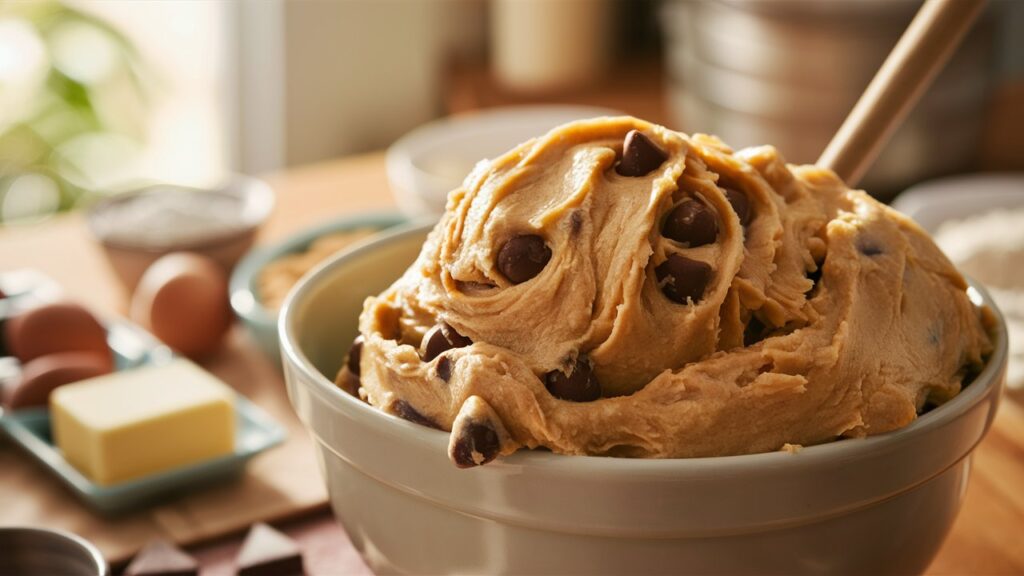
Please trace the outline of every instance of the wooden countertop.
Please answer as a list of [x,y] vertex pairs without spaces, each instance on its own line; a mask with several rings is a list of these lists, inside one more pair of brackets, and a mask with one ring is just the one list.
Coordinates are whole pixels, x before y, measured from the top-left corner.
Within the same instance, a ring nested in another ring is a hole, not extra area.
[[[1020,544],[1024,523],[1024,409],[1017,400],[1006,397],[991,431],[974,454],[974,466],[963,507],[947,540],[928,574],[1024,574],[1024,545]],[[268,178],[278,195],[277,208],[261,233],[261,242],[271,242],[303,228],[346,213],[394,208],[385,179],[383,154],[370,154],[291,170]],[[116,281],[101,252],[91,238],[81,215],[66,215],[38,225],[0,229],[0,269],[37,268],[63,284],[70,296],[105,313],[124,313],[127,297]],[[305,549],[307,568],[313,573],[334,574],[369,573],[341,529],[321,503],[310,507],[312,514],[283,524],[285,531],[295,537]],[[232,384],[239,370],[264,380],[263,387],[280,386],[280,376],[269,363],[257,361],[253,344],[236,331],[226,348],[206,366]],[[228,574],[242,535],[237,534],[209,543],[199,543],[189,548],[204,563],[204,574]],[[0,442],[0,484],[13,475],[24,474],[33,464],[8,442]],[[0,494],[0,524],[5,524],[6,504],[18,496]],[[317,476],[312,461],[299,459],[307,468],[299,475]],[[67,512],[55,504],[47,513],[56,518]],[[261,394],[254,395],[257,402],[263,402]]]

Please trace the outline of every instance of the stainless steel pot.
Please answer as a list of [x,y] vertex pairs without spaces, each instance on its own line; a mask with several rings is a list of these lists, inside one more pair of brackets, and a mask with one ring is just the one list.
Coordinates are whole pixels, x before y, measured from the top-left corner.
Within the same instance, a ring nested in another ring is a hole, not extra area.
[[23,576],[108,576],[109,569],[101,553],[89,542],[71,533],[55,530],[21,527],[0,527],[0,574],[9,574]]

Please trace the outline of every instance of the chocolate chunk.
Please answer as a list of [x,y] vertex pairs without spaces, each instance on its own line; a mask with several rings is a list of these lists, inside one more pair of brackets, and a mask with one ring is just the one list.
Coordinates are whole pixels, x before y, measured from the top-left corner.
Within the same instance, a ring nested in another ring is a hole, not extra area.
[[542,238],[536,235],[521,235],[512,238],[505,243],[499,251],[497,261],[498,270],[514,284],[519,284],[535,277],[542,271],[550,259],[552,254]]
[[301,550],[294,541],[282,533],[263,523],[257,523],[251,528],[236,559],[239,576],[289,576],[305,574]]
[[436,372],[439,378],[445,382],[449,382],[451,377],[452,363],[450,359],[446,356],[441,356],[438,361],[436,368]]
[[441,322],[428,331],[423,340],[422,356],[424,361],[431,361],[442,353],[450,349],[468,346],[472,344],[472,340],[460,334],[453,328],[445,322]]
[[557,398],[577,402],[584,402],[596,400],[601,397],[601,388],[594,374],[588,358],[581,355],[576,361],[571,373],[567,375],[558,369],[548,372],[545,377],[545,385],[549,392]]
[[670,211],[663,224],[662,233],[666,238],[695,247],[706,245],[714,242],[717,236],[718,228],[715,215],[708,207],[698,200],[689,200],[680,204]]
[[667,154],[662,150],[647,136],[636,130],[632,130],[625,135],[622,159],[616,167],[616,172],[620,175],[630,177],[638,177],[646,175],[660,166],[667,158]]
[[482,465],[492,461],[498,454],[500,450],[499,435],[489,421],[475,421],[471,420],[459,426],[458,434],[450,451],[450,457],[458,467],[465,468]]
[[394,401],[391,405],[391,411],[397,416],[403,419],[428,427],[440,430],[442,428],[433,420],[422,414],[405,401],[400,399]]
[[732,207],[738,218],[742,226],[746,227],[750,222],[753,216],[749,201],[745,193],[727,186],[724,190],[726,198]]
[[655,271],[658,282],[664,294],[670,299],[681,304],[686,304],[690,300],[695,303],[700,301],[712,276],[712,268],[706,263],[690,259],[673,253],[668,259],[656,267]]
[[195,559],[164,539],[155,539],[149,541],[136,555],[124,572],[125,576],[196,576],[198,572],[198,565]]
[[349,371],[357,377],[361,375],[361,369],[360,362],[364,339],[363,335],[359,335],[355,339],[348,353],[347,360],[347,366]]

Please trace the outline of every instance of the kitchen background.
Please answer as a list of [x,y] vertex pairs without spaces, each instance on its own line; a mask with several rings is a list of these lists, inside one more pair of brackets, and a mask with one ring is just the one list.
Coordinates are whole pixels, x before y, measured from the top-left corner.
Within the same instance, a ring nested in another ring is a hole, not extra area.
[[[571,0],[385,0],[214,2],[68,0],[64,2],[7,2],[0,6],[0,222],[25,224],[150,180],[202,185],[229,171],[261,173],[385,147],[412,128],[438,117],[483,108],[532,103],[574,103],[619,110],[679,129],[715,133],[736,147],[772,142],[793,162],[813,162],[920,4],[912,0],[655,1]],[[1024,169],[1024,119],[1018,103],[1024,98],[1024,1],[997,0],[863,184],[883,199],[924,178],[954,171]]]

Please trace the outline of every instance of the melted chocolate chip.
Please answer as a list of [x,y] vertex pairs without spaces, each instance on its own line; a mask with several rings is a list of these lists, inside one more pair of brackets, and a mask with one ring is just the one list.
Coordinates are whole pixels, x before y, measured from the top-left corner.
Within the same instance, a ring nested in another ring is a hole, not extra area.
[[732,207],[738,218],[742,226],[746,227],[752,219],[753,214],[751,209],[749,200],[744,192],[728,187],[724,188],[726,198]]
[[391,411],[397,416],[403,419],[428,427],[441,430],[441,427],[431,419],[422,414],[405,401],[400,399],[394,401],[391,405]]
[[348,353],[347,360],[347,367],[349,371],[357,377],[361,375],[360,359],[364,341],[363,335],[359,335],[355,339]]
[[451,377],[452,365],[452,361],[446,356],[441,356],[438,361],[436,368],[436,372],[439,378],[445,382],[449,382]]
[[616,172],[620,175],[630,177],[637,177],[644,176],[660,166],[669,156],[662,150],[647,136],[636,130],[632,130],[625,135],[622,159],[616,167]]
[[462,426],[451,452],[452,461],[459,467],[464,468],[482,465],[491,461],[498,455],[500,448],[499,436],[493,427],[489,422],[471,421]]
[[596,400],[601,397],[601,388],[593,373],[589,360],[584,356],[580,356],[576,361],[571,373],[567,375],[558,369],[548,372],[545,377],[545,385],[549,392],[557,398],[577,402],[584,402]]
[[857,248],[860,253],[866,256],[870,257],[883,254],[884,252],[881,247],[871,240],[866,239],[862,239],[857,242]]
[[670,211],[663,224],[662,233],[666,238],[695,247],[702,246],[714,242],[717,236],[718,228],[715,215],[708,207],[698,200],[683,202]]
[[583,221],[583,217],[579,209],[572,212],[570,218],[571,232],[574,236],[579,234],[581,232]]
[[505,243],[499,251],[497,259],[497,266],[499,271],[514,284],[519,284],[535,277],[542,271],[550,259],[552,254],[542,238],[536,235],[521,235],[512,238]]
[[656,277],[663,292],[669,299],[681,304],[686,304],[689,300],[696,304],[701,300],[712,276],[712,269],[707,263],[690,259],[673,253],[662,263],[655,268]]
[[472,340],[462,335],[445,322],[442,322],[430,329],[424,337],[422,355],[423,360],[429,362],[444,352],[451,349],[465,347],[472,344]]

